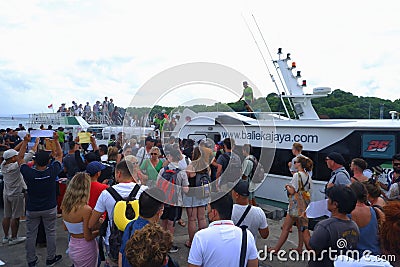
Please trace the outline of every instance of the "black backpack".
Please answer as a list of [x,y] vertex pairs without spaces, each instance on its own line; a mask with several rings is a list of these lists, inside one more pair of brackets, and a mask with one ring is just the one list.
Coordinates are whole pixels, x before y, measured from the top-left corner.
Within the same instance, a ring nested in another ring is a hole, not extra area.
[[211,192],[211,186],[210,188],[211,178],[209,177],[208,172],[206,173],[196,173],[195,180],[195,184],[197,186],[193,189],[195,189],[195,196],[198,198],[206,198],[210,196]]
[[[109,257],[114,261],[118,262],[119,251],[121,246],[122,241],[123,231],[120,231],[113,221],[112,225],[111,226],[109,240],[109,251],[110,249]],[[140,187],[137,183],[129,195],[126,199],[122,198],[118,193],[113,187],[110,187],[106,189],[114,199],[116,202],[125,200],[126,202],[134,200],[140,188]],[[130,211],[129,207],[127,207],[127,215],[125,216],[132,216],[128,214],[132,211]],[[107,219],[106,220],[108,225],[108,213],[107,215]]]

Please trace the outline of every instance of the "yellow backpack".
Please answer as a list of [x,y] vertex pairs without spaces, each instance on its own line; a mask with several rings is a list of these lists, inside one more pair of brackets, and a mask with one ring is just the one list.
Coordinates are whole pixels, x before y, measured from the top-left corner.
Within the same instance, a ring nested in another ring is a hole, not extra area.
[[129,195],[128,198],[124,199],[118,194],[116,190],[112,187],[107,188],[108,193],[109,192],[116,202],[114,208],[113,217],[113,221],[117,227],[119,231],[124,231],[127,224],[133,220],[137,219],[139,215],[139,202],[135,198],[140,188],[140,187],[137,183]]

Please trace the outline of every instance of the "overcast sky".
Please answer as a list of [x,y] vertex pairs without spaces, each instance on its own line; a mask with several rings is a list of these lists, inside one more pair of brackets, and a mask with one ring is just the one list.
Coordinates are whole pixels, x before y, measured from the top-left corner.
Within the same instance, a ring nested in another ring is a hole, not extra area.
[[[77,0],[61,1],[13,1],[0,1],[0,87],[1,97],[0,114],[24,114],[36,112],[49,112],[48,105],[52,104],[57,108],[62,102],[71,105],[72,100],[84,104],[88,100],[92,106],[97,99],[101,101],[107,96],[114,99],[116,106],[128,107],[136,91],[147,81],[160,72],[180,64],[195,62],[211,62],[225,65],[242,73],[265,95],[276,91],[243,18],[247,20],[260,45],[272,70],[271,60],[254,26],[251,15],[255,16],[270,50],[274,57],[279,46],[285,53],[290,52],[308,85],[306,92],[317,86],[328,86],[334,89],[339,88],[360,96],[373,96],[394,100],[399,98],[400,70],[400,32],[399,5],[394,1],[222,1],[105,1]],[[223,102],[234,101],[239,97],[208,85],[192,86],[171,92],[157,103],[172,106],[198,98],[207,98]],[[237,84],[239,92],[242,84]]]

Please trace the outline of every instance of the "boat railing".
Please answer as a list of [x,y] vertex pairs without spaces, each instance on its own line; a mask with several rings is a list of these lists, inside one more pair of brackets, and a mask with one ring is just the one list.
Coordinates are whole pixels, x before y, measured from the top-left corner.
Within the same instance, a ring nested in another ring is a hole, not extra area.
[[35,124],[48,124],[52,125],[52,124],[56,125],[63,124],[65,120],[64,118],[70,115],[68,114],[70,113],[63,112],[59,112],[61,113],[46,113],[30,114],[29,117],[29,123],[34,125]]
[[265,120],[273,118],[271,117],[276,117],[276,114],[280,119],[281,115],[282,117],[286,117],[286,114],[283,112],[261,112],[257,111],[251,112],[245,111],[247,112],[238,112],[239,114],[260,120]]
[[103,124],[110,125],[114,124],[109,114],[98,113],[94,112],[86,113],[86,111],[83,115],[83,118],[90,124]]

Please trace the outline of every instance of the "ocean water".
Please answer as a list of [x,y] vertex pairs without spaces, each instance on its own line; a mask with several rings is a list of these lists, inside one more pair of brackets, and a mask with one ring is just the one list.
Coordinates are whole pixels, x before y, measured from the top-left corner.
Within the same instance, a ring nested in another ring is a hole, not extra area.
[[20,123],[27,128],[26,125],[28,122],[28,117],[16,116],[14,117],[0,117],[0,129],[3,129],[10,128],[14,129],[18,127]]

